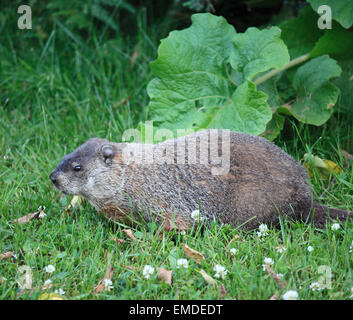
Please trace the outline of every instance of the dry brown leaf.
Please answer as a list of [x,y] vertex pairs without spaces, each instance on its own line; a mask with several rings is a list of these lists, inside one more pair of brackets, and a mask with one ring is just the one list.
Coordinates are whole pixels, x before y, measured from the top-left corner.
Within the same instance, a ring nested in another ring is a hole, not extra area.
[[114,271],[113,270],[112,265],[111,267],[110,261],[107,265],[107,266],[104,277],[94,289],[96,294],[97,294],[106,290],[109,291],[111,290],[108,285],[107,289],[105,286],[105,281],[106,279],[111,280],[113,276]]
[[6,252],[2,254],[0,254],[0,260],[2,260],[8,258],[14,257],[15,255],[13,252],[9,251],[10,252]]
[[278,292],[277,290],[274,294],[269,300],[278,300]]
[[138,48],[135,48],[135,49],[132,54],[130,58],[130,63],[131,65],[134,64],[134,63],[136,60],[138,56],[139,52],[138,53]]
[[43,212],[41,211],[36,211],[36,212],[29,214],[28,214],[24,216],[14,220],[14,223],[17,223],[21,225],[24,224],[28,223],[32,220],[37,218],[41,218],[40,215]]
[[227,250],[228,248],[233,241],[238,240],[242,241],[241,237],[238,235],[237,235],[232,239],[231,240],[227,245],[226,248]]
[[158,274],[158,278],[162,281],[169,285],[173,284],[172,283],[172,270],[166,270],[165,268],[161,267]]
[[225,295],[229,294],[228,293],[223,284],[221,284],[220,287],[219,299],[223,299]]
[[211,285],[215,286],[217,285],[217,281],[214,279],[209,275],[202,269],[198,272],[202,275],[203,278],[206,282],[207,283]]
[[114,236],[111,236],[111,240],[115,241],[117,245],[124,243],[126,243],[126,240],[113,237]]
[[130,229],[125,229],[123,230],[122,230],[128,237],[134,241],[135,241],[137,240],[133,234],[132,230]]
[[345,150],[341,150],[342,156],[343,156],[349,160],[349,161],[353,160],[353,155],[352,155],[346,151]]
[[166,214],[162,223],[158,230],[159,232],[162,227],[166,232],[173,230],[178,232],[187,231],[189,227],[189,223],[187,219],[182,218],[180,215],[176,215]]
[[126,268],[127,269],[131,271],[137,271],[137,268],[135,267],[129,266],[125,266]]
[[283,290],[287,287],[287,283],[277,275],[271,267],[267,264],[265,265],[267,272],[268,270],[269,275],[274,279],[279,288]]
[[73,196],[73,197],[70,203],[64,211],[63,213],[67,213],[69,216],[72,212],[72,209],[77,205],[78,205],[82,202],[82,198],[79,196]]
[[185,231],[185,233],[188,229],[188,225],[187,221],[186,221],[180,217],[176,217],[172,218],[170,217],[166,217],[164,221],[164,230],[168,232],[169,231],[174,230],[180,232]]
[[193,259],[196,263],[201,264],[201,260],[205,261],[205,259],[203,255],[199,252],[193,249],[186,245],[186,244],[183,243],[181,244],[185,253],[188,257]]

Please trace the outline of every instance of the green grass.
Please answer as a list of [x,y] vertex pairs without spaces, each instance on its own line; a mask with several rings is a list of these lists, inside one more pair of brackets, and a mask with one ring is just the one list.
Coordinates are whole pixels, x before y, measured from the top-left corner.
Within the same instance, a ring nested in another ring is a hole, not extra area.
[[[155,32],[147,32],[144,25],[135,38],[118,37],[114,40],[99,42],[94,36],[89,43],[82,43],[68,29],[58,26],[41,44],[31,40],[35,47],[21,47],[22,34],[15,36],[2,36],[0,46],[0,152],[0,252],[13,251],[18,258],[0,260],[0,275],[8,280],[0,282],[0,299],[38,299],[41,294],[63,288],[66,299],[219,299],[219,284],[223,283],[227,291],[224,299],[268,299],[278,291],[278,296],[291,289],[298,290],[300,299],[346,299],[350,297],[353,284],[351,244],[353,240],[353,223],[341,224],[341,229],[332,232],[329,225],[326,230],[319,230],[310,225],[283,222],[280,229],[273,228],[263,240],[257,236],[256,231],[246,232],[216,225],[182,235],[171,232],[163,234],[162,240],[155,236],[158,227],[154,222],[133,229],[138,242],[130,241],[123,232],[124,226],[108,221],[85,202],[68,215],[65,210],[71,199],[62,195],[51,186],[48,176],[62,156],[73,150],[87,139],[94,136],[119,141],[123,130],[136,127],[137,123],[147,118],[143,107],[147,105],[146,85],[152,77],[148,64],[157,54],[158,37]],[[324,126],[317,128],[291,122],[276,142],[299,161],[306,151],[344,165],[340,150],[345,149],[352,154],[353,122],[346,114],[338,112]],[[315,174],[311,182],[315,193],[323,204],[353,210],[353,168],[351,163],[332,183]],[[175,258],[186,258],[180,243],[185,243],[204,254],[206,260],[200,265],[189,259],[189,269],[175,268]],[[157,279],[156,271],[149,280],[143,279],[142,270],[145,265],[173,270],[173,283],[171,287]],[[312,292],[310,284],[319,280],[319,266],[329,266],[332,273],[332,288]],[[225,266],[228,271],[225,279],[219,279],[217,288],[207,285],[198,271],[203,268],[212,277],[216,263]],[[95,295],[94,288],[103,278],[110,254],[113,270],[113,290]],[[33,277],[33,289],[21,291],[16,281],[19,267],[30,266]],[[274,260],[273,270],[282,274],[287,286],[281,290],[276,283],[261,267],[266,256]],[[46,217],[21,226],[13,223],[13,219],[35,211],[40,205],[45,206]],[[43,291],[42,286],[49,277],[53,280],[53,288]],[[43,270],[50,263],[57,269],[50,276]],[[130,58],[137,47],[138,54],[136,61],[131,65]],[[227,243],[237,235],[242,237],[226,249]],[[112,237],[127,239],[125,243],[117,245]],[[275,248],[282,243],[287,250],[279,254]],[[228,252],[231,247],[238,249],[234,256]],[[307,251],[309,245],[315,248],[311,253]]]

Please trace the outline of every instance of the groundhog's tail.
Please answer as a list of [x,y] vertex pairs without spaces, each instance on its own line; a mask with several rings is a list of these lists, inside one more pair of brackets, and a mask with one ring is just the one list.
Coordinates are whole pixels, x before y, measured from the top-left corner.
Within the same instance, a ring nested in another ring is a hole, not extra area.
[[346,222],[348,218],[348,220],[352,220],[353,218],[353,212],[346,210],[337,209],[328,207],[320,204],[314,201],[313,208],[311,211],[310,216],[308,220],[312,222],[313,223],[315,227],[321,228],[325,228],[325,225],[334,221],[339,222]]

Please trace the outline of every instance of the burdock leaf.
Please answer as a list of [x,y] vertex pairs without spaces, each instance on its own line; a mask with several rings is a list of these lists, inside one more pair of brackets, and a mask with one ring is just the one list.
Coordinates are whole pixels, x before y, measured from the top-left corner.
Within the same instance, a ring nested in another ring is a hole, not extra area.
[[305,54],[311,51],[315,44],[317,40],[321,37],[324,32],[324,30],[319,29],[317,26],[317,21],[320,16],[309,7],[311,6],[307,6],[302,9],[297,17],[287,21],[283,22],[280,26],[281,30],[282,30],[281,37],[287,46],[290,54],[291,60],[297,57]]
[[233,68],[237,70],[243,74],[243,79],[252,79],[258,74],[269,70],[273,68],[280,69],[289,63],[289,54],[286,46],[280,37],[281,31],[278,27],[273,27],[270,29],[266,29],[260,30],[256,28],[248,28],[245,33],[241,34],[239,33],[234,36],[234,50],[231,51],[230,62]]
[[330,7],[332,12],[332,18],[339,22],[342,26],[348,29],[349,28],[353,25],[353,5],[352,1],[342,0],[308,0],[308,1],[316,12],[321,5],[326,5]]
[[348,30],[344,29],[341,25],[334,21],[332,25],[332,29],[327,29],[324,34],[316,43],[310,54],[311,57],[316,57],[325,54],[329,54],[331,58],[340,59],[351,59],[353,50],[353,34],[352,30]]
[[208,14],[196,14],[192,16],[192,25],[188,28],[181,31],[173,31],[167,38],[162,40],[158,50],[158,58],[150,64],[155,77],[148,85],[147,90],[150,100],[148,107],[148,113],[149,117],[157,128],[166,128],[175,132],[179,129],[187,129],[189,133],[197,130],[209,128],[219,128],[245,132],[253,134],[259,134],[265,130],[266,124],[271,118],[271,110],[267,104],[265,94],[257,91],[253,83],[246,81],[237,87],[230,78],[227,71],[227,65],[231,50],[233,50],[233,39],[236,33],[233,27],[227,23],[224,18]]
[[328,55],[324,55],[311,60],[300,67],[298,69],[293,79],[293,85],[297,92],[297,97],[296,101],[289,109],[292,115],[302,122],[319,126],[326,122],[330,117],[333,112],[333,107],[337,101],[340,90],[328,81],[333,78],[338,77],[341,73],[341,69],[335,60],[331,59]]

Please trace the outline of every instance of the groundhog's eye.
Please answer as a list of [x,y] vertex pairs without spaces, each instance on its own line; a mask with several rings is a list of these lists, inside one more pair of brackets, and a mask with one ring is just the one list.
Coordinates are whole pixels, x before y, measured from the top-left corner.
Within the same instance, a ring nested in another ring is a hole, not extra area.
[[83,168],[79,165],[77,165],[74,167],[74,171],[76,171],[76,172],[81,170]]

